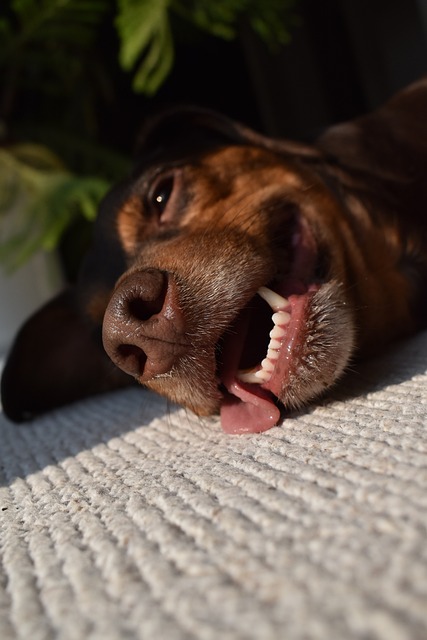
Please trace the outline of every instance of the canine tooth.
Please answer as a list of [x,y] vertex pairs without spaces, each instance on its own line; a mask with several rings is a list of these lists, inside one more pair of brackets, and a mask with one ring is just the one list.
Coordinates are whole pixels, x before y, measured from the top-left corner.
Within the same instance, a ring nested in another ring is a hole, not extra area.
[[269,334],[270,338],[277,339],[279,339],[285,336],[286,332],[282,327],[275,325],[273,329],[271,330]]
[[263,361],[262,359],[261,366],[262,370],[269,372],[272,372],[274,369],[274,364],[271,360],[271,359],[267,357]]
[[263,380],[253,372],[249,372],[239,371],[237,373],[238,378],[243,382],[250,383],[260,384],[264,381]]
[[288,324],[290,320],[290,314],[284,311],[278,311],[272,315],[272,319],[274,324],[276,325],[283,326]]
[[263,382],[267,382],[271,377],[271,372],[267,371],[263,369],[259,369],[261,370],[256,371],[255,376],[259,381]]
[[288,300],[270,289],[263,286],[258,289],[257,293],[260,297],[265,300],[274,311],[278,311],[283,309],[289,305]]

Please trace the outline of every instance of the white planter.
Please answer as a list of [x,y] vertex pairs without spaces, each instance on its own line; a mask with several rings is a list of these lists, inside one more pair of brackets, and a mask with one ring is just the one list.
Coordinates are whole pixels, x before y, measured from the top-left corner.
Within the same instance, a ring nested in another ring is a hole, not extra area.
[[47,253],[41,252],[32,257],[26,264],[15,272],[9,275],[0,266],[0,353],[6,351],[10,345],[16,333],[24,321],[36,310],[60,290],[63,285],[63,279],[58,259],[55,253]]

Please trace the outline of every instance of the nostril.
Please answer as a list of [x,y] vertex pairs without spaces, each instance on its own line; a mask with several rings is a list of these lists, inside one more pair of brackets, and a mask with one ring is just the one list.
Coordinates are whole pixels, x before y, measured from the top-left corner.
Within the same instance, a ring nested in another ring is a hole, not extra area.
[[160,313],[163,305],[164,298],[163,294],[154,300],[144,300],[140,295],[136,295],[127,300],[127,309],[128,317],[134,320],[144,322],[148,320],[153,316]]
[[121,306],[127,319],[140,323],[145,322],[154,316],[161,313],[167,293],[168,285],[168,280],[162,272],[158,271],[148,271],[143,274],[138,273],[131,277],[127,287],[122,290]]
[[117,354],[120,366],[127,374],[134,376],[140,376],[143,374],[147,358],[146,354],[142,349],[135,345],[129,344],[120,344],[117,348]]

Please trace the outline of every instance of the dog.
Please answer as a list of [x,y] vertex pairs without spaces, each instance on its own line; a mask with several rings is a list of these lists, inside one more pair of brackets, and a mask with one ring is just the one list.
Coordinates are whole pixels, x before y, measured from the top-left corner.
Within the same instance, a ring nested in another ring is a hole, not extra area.
[[125,386],[135,381],[204,416],[220,412],[223,429],[229,433],[261,432],[279,423],[282,409],[296,409],[313,401],[337,383],[349,364],[427,325],[427,78],[402,91],[374,113],[329,128],[313,145],[270,139],[209,110],[187,108],[172,110],[153,119],[143,132],[133,172],[111,190],[100,206],[91,248],[83,264],[78,283],[47,304],[22,327],[10,352],[2,377],[1,394],[5,414],[17,422],[86,396]]

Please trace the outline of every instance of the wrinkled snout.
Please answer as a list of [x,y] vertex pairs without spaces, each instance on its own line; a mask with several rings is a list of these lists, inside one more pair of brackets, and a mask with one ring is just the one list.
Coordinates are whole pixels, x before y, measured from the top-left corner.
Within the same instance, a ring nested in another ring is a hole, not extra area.
[[103,342],[105,350],[113,362],[126,373],[144,383],[155,377],[169,372],[187,350],[185,333],[184,316],[179,306],[178,287],[172,274],[158,270],[143,270],[134,272],[122,279],[115,291],[106,310],[103,323]]

